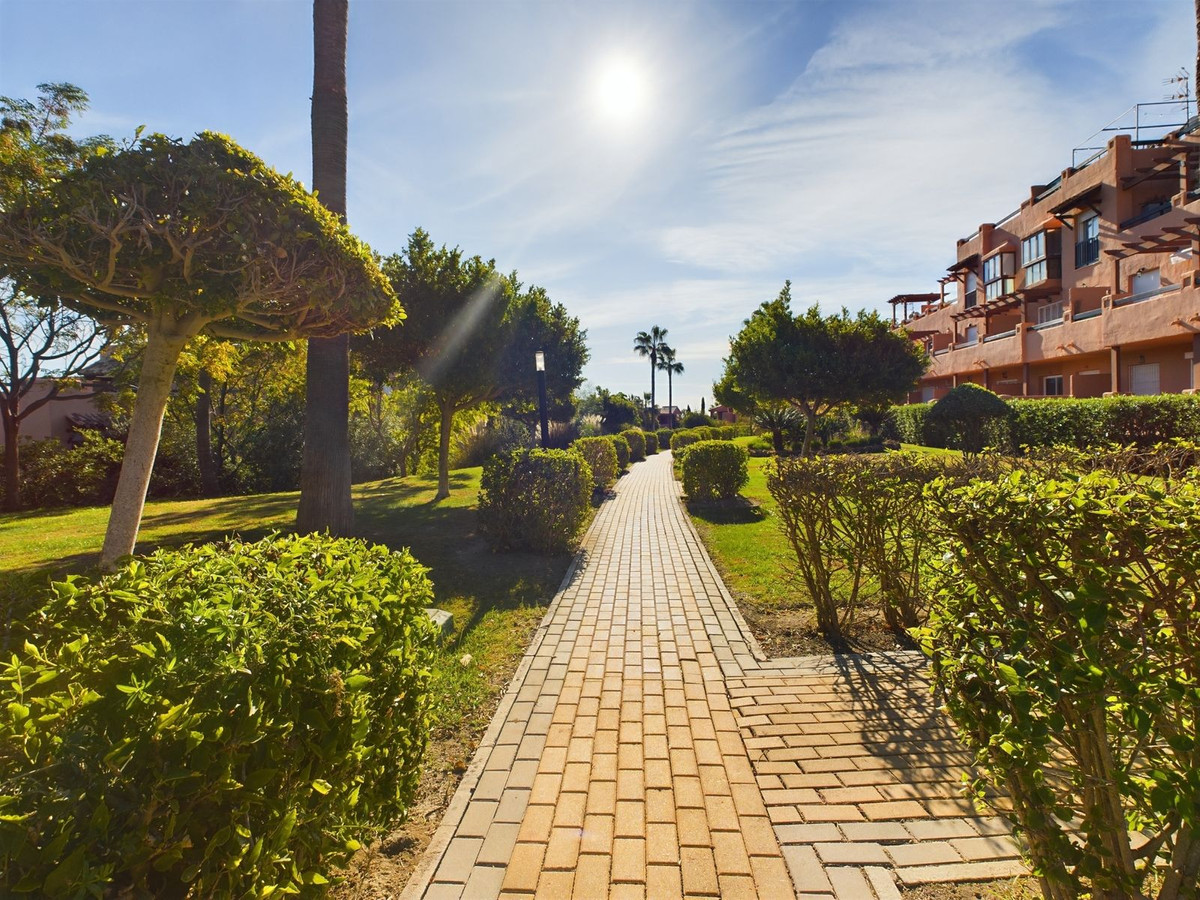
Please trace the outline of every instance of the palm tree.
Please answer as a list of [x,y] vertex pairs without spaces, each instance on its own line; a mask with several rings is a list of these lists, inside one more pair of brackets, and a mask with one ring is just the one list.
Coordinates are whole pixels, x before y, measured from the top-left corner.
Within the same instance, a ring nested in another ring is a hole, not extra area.
[[668,387],[669,393],[668,408],[671,412],[672,428],[676,424],[673,409],[673,375],[684,373],[684,365],[676,360],[675,350],[663,343],[659,350],[660,359],[657,366],[668,374]]
[[[300,499],[296,527],[301,532],[329,531],[337,535],[349,534],[353,524],[349,438],[349,336],[308,340],[306,398]],[[311,111],[313,187],[323,205],[344,220],[346,215],[347,104],[345,63],[347,38],[348,0],[314,0],[314,82]]]
[[651,405],[652,411],[656,410],[655,403],[655,373],[658,367],[658,362],[660,351],[665,345],[667,330],[656,325],[648,332],[642,331],[635,337],[634,350],[640,355],[650,358],[651,372]]

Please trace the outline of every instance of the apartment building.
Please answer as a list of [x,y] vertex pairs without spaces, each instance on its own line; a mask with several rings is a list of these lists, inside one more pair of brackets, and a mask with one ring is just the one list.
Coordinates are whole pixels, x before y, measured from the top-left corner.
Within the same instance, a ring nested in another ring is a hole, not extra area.
[[941,279],[938,292],[893,297],[894,321],[928,349],[932,363],[909,401],[938,399],[958,384],[970,381],[1003,395],[1093,397],[1108,395],[1193,391],[1200,382],[1200,275],[1200,126],[1194,118],[1183,127],[1151,139],[1139,127],[1113,134],[1102,147],[1088,152],[1049,184],[1033,186],[1018,210],[958,241],[956,259]]

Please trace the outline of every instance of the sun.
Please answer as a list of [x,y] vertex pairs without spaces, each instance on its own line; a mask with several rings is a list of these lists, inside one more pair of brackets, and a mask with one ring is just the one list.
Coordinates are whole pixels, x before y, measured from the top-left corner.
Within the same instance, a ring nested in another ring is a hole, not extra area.
[[596,69],[592,84],[592,92],[597,114],[607,123],[613,125],[628,125],[641,118],[648,104],[649,96],[648,78],[644,69],[636,60],[626,57],[616,56],[606,60]]

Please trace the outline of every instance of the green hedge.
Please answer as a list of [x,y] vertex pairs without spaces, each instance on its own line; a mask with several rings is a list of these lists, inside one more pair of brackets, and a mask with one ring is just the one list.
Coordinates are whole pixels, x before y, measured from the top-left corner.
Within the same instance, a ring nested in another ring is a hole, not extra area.
[[988,447],[1006,448],[1009,443],[1008,421],[1010,416],[1010,409],[1003,399],[993,392],[972,383],[965,383],[953,389],[930,409],[925,418],[925,436],[935,446],[977,453]]
[[647,456],[656,454],[659,448],[657,432],[652,431],[643,431],[643,436],[645,444],[645,452]]
[[515,451],[495,456],[484,465],[478,507],[480,529],[494,549],[517,549],[548,553],[567,552],[575,547],[579,532],[587,517],[594,484],[593,472],[583,456],[575,450],[534,450]]
[[685,494],[692,500],[719,500],[734,498],[748,481],[748,452],[741,446],[730,441],[706,440],[689,445],[683,454],[681,462],[682,481]]
[[[1047,398],[1006,400],[1009,414],[1001,434],[990,434],[990,438],[1002,437],[1007,449],[1061,445],[1085,448],[1115,443],[1145,448],[1174,439],[1200,441],[1200,395],[1163,394],[1149,397],[1122,396],[1103,398]],[[892,407],[884,430],[887,435],[905,443],[940,447],[943,443],[929,428],[927,418],[935,404],[921,403]]]
[[629,442],[623,434],[609,435],[608,439],[612,444],[616,453],[618,462],[618,470],[621,474],[629,467],[631,459],[631,450]]
[[670,449],[671,445],[672,429],[666,428],[661,428],[656,431],[659,450],[666,450]]
[[[20,443],[21,499],[24,508],[48,508],[69,506],[109,505],[112,501],[125,449],[121,442],[101,437],[94,432],[85,432],[83,444],[75,448],[69,448],[56,439]],[[4,475],[0,471],[0,493],[4,487]]]
[[625,438],[629,445],[630,449],[630,462],[644,461],[646,453],[645,439],[642,431],[638,429],[629,429],[620,433]]
[[436,634],[423,610],[433,598],[426,572],[408,553],[315,534],[157,552],[93,583],[74,577],[53,585],[30,630],[36,636],[0,668],[0,895],[24,893],[48,896],[247,896],[311,891],[361,845],[404,814],[416,786],[429,722],[426,687]]
[[577,439],[572,445],[586,460],[592,472],[594,489],[599,490],[607,490],[617,479],[618,461],[617,454],[612,441],[606,437],[586,437]]
[[678,455],[680,451],[702,439],[693,429],[679,429],[672,433],[670,439],[670,447],[671,451]]

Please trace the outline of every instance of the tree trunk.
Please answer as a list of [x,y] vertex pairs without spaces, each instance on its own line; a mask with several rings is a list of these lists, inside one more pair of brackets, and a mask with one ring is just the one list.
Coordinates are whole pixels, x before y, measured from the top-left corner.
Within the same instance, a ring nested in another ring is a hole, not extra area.
[[657,360],[656,355],[652,350],[651,355],[651,403],[652,415],[655,408],[655,380],[657,365]]
[[784,438],[782,430],[779,428],[772,428],[772,440],[773,446],[776,456],[784,456]]
[[438,488],[435,500],[446,499],[449,495],[448,458],[454,411],[452,403],[447,402],[438,402],[441,415],[439,443],[438,472]]
[[[333,338],[308,340],[305,427],[301,479],[301,492],[296,528],[303,532],[327,531],[341,535],[349,533],[353,524],[349,438],[349,338],[345,335]],[[348,11],[348,0],[314,0],[314,81],[311,118],[313,167],[313,187],[323,205],[344,221],[346,216],[346,172],[347,112],[345,66]]]
[[[668,408],[669,414],[671,417],[672,425],[674,425],[673,400],[673,376],[669,368],[668,371],[668,383],[669,387]],[[656,415],[655,427],[660,426]]]
[[160,437],[162,424],[180,352],[197,331],[189,329],[188,333],[165,333],[159,326],[152,326],[148,334],[136,400],[129,425],[129,431],[118,482],[101,554],[100,565],[103,570],[112,571],[119,559],[133,552]]
[[812,438],[815,430],[816,420],[816,412],[805,407],[804,411],[806,419],[806,424],[801,454],[805,458],[809,457],[811,453]]
[[5,408],[0,415],[3,425],[5,486],[4,511],[15,512],[20,508],[19,430],[19,420],[15,411]]
[[198,389],[193,412],[196,434],[196,448],[202,495],[206,497],[215,497],[219,492],[217,472],[212,450],[211,428],[212,408],[212,378],[210,373],[202,370],[198,373],[197,381]]

